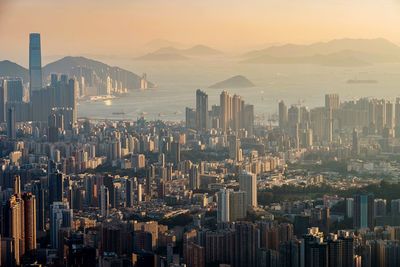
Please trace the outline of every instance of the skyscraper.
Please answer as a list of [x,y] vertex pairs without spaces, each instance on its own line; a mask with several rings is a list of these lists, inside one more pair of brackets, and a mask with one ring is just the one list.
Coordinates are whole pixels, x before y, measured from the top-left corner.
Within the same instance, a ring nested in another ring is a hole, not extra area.
[[217,221],[220,222],[229,222],[230,220],[229,216],[230,206],[229,204],[230,194],[233,190],[231,189],[221,189],[217,194],[217,202],[218,206],[217,215]]
[[242,172],[239,176],[239,186],[240,190],[246,192],[246,204],[249,206],[257,207],[257,182],[256,175],[252,173],[248,172]]
[[279,102],[279,126],[281,129],[285,129],[287,127],[288,119],[288,109],[283,100]]
[[24,205],[24,225],[25,249],[26,253],[32,253],[36,248],[36,200],[34,195],[30,193],[24,193],[23,195],[22,193],[22,198]]
[[232,98],[228,93],[227,91],[223,91],[220,96],[220,126],[224,133],[225,132],[230,128],[230,125],[232,117]]
[[4,83],[5,83],[4,80],[0,80],[0,123],[2,122],[6,122],[6,106],[8,97],[7,94],[7,89]]
[[15,109],[12,105],[12,107],[7,108],[7,114],[6,118],[7,124],[7,137],[10,139],[16,139],[16,118]]
[[334,110],[339,108],[340,103],[339,100],[339,95],[337,94],[326,94],[325,97],[325,108],[328,109]]
[[55,202],[51,204],[50,211],[50,241],[53,248],[58,249],[60,245],[60,239],[59,232],[61,228],[67,228],[71,227],[73,218],[73,214],[72,209],[69,208],[69,204],[67,203],[59,202]]
[[372,228],[374,224],[374,196],[371,194],[362,194],[358,195],[354,195],[354,208],[353,210],[354,214],[353,221],[354,227],[358,229],[361,228]]
[[106,217],[107,217],[109,213],[109,209],[110,201],[109,191],[107,187],[103,185],[101,185],[100,188],[100,204],[101,216]]
[[50,173],[49,172],[48,177],[49,199],[48,200],[50,205],[54,202],[62,202],[63,198],[63,174],[57,171],[53,172],[55,173]]
[[41,47],[40,34],[38,33],[31,33],[30,35],[29,50],[29,64],[30,86],[30,94],[34,91],[38,91],[42,89],[42,77],[41,54]]
[[204,92],[199,89],[196,92],[196,126],[197,130],[204,131],[208,129],[208,95]]
[[197,165],[193,165],[190,170],[189,179],[189,188],[192,189],[199,189],[200,187],[200,175],[199,166]]

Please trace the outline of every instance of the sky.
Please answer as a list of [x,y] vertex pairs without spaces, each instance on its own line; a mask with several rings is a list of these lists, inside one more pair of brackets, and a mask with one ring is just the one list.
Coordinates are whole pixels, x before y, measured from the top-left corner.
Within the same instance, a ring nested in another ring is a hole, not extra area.
[[188,45],[205,44],[221,50],[235,52],[278,43],[307,43],[342,38],[385,38],[400,45],[400,0],[224,0],[70,0],[0,0],[0,60],[8,59],[26,66],[28,54],[28,36],[30,32],[40,32],[42,36],[42,52],[45,63],[51,58],[69,55],[87,55],[136,56],[147,51],[145,45],[151,40],[161,38]]

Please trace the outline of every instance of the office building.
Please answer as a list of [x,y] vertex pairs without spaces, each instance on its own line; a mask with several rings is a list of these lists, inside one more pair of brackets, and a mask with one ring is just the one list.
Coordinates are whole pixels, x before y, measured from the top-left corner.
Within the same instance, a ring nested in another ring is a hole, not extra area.
[[255,174],[248,172],[242,172],[239,176],[238,181],[239,179],[239,186],[240,190],[245,192],[246,194],[246,203],[248,206],[257,207],[257,179]]
[[196,126],[197,130],[202,131],[206,131],[208,128],[209,121],[208,112],[208,95],[204,92],[199,89],[196,92]]
[[29,65],[30,87],[30,92],[32,95],[32,92],[42,90],[42,77],[41,52],[41,45],[40,34],[38,33],[31,33],[30,35],[29,50]]

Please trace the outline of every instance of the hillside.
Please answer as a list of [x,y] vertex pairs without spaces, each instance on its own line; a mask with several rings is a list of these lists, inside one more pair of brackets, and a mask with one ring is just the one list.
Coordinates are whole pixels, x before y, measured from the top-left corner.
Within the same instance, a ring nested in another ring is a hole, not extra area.
[[[114,82],[116,81],[129,89],[135,89],[140,88],[140,83],[141,77],[136,74],[118,67],[110,66],[102,62],[82,57],[74,57],[68,56],[48,64],[43,67],[43,76],[47,77],[52,73],[64,73],[71,76],[80,74],[85,78],[85,83],[89,86],[96,84],[106,85],[107,77],[110,77]],[[6,60],[0,62],[0,76],[5,76],[22,77],[25,83],[29,81],[29,71],[23,67],[15,63]],[[148,83],[150,87],[155,86],[151,83]]]
[[28,82],[29,80],[29,70],[15,63],[8,60],[2,60],[4,61],[0,61],[0,76],[21,77],[23,80],[23,82]]
[[316,64],[328,66],[359,66],[368,65],[376,63],[385,63],[400,62],[400,47],[384,39],[340,39],[327,42],[314,43],[307,45],[302,45],[290,44],[278,46],[274,46],[264,49],[251,51],[243,55],[243,62],[248,63],[281,64],[300,64],[298,63]]
[[149,53],[135,59],[140,60],[157,60],[161,61],[186,60],[192,57],[197,57],[202,56],[204,57],[222,55],[222,52],[213,48],[203,45],[197,45],[192,47],[184,49],[177,48],[173,46],[168,46],[160,48],[151,53]]

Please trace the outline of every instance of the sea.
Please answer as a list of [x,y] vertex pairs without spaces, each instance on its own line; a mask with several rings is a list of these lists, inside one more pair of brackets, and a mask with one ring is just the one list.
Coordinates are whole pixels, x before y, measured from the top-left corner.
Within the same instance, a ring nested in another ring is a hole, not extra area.
[[[400,95],[400,64],[382,64],[359,67],[337,67],[297,64],[251,64],[241,63],[239,58],[231,58],[220,57],[209,59],[194,59],[176,62],[141,61],[127,58],[105,59],[105,63],[127,69],[139,75],[146,72],[148,80],[156,84],[156,87],[146,90],[134,90],[122,97],[110,100],[91,102],[80,102],[78,106],[78,116],[93,119],[111,119],[134,120],[142,116],[147,120],[183,121],[185,117],[185,107],[195,107],[195,91],[200,88],[208,94],[209,102],[209,109],[213,105],[219,104],[219,95],[223,89],[231,93],[240,95],[246,103],[253,104],[255,108],[256,122],[260,124],[270,123],[275,120],[278,109],[278,103],[281,99],[288,105],[302,105],[311,108],[324,105],[324,95],[328,93],[338,93],[341,101],[352,100],[362,97],[370,97],[385,98],[393,100]],[[256,85],[256,87],[236,89],[232,88],[214,89],[207,88],[213,84],[236,75],[243,75]],[[375,80],[377,83],[347,83],[348,80]]]

